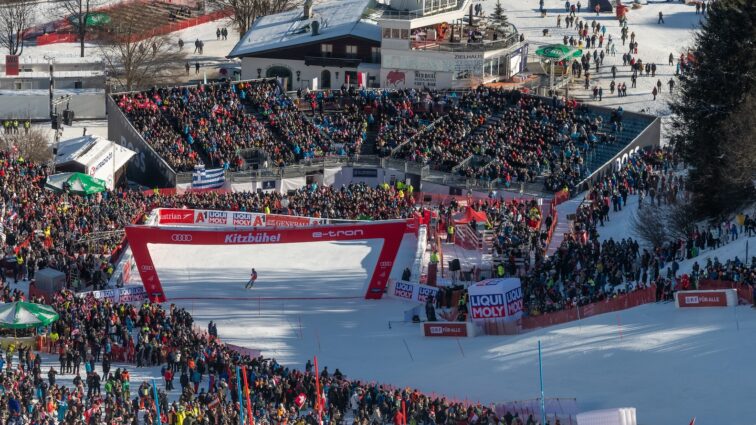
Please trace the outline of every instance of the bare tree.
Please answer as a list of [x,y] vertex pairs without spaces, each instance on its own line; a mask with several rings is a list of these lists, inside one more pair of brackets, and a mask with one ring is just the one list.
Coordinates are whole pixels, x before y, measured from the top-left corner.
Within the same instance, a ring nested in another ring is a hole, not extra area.
[[36,3],[25,0],[8,3],[0,7],[0,45],[7,49],[10,55],[19,55],[23,53],[24,46],[23,33],[34,21],[36,7]]
[[179,70],[185,59],[185,53],[178,51],[177,45],[170,37],[162,35],[149,37],[142,39],[140,34],[136,33],[135,22],[139,18],[132,16],[113,21],[109,25],[109,34],[100,46],[110,77],[127,91],[137,90],[175,79]]
[[240,38],[246,33],[258,17],[269,15],[292,9],[292,8],[304,2],[300,0],[210,0],[210,3],[223,8],[229,8],[233,9],[234,13],[233,19],[239,33]]
[[51,160],[52,152],[48,142],[49,139],[47,131],[40,128],[31,127],[28,131],[22,130],[15,134],[4,134],[0,135],[0,147],[4,150],[15,151],[26,160],[42,163],[46,163]]
[[659,247],[670,241],[671,237],[668,227],[668,212],[666,208],[661,206],[649,205],[638,210],[630,219],[630,225],[636,236],[654,247]]
[[88,22],[93,11],[96,7],[102,3],[102,0],[61,0],[59,6],[62,14],[65,19],[69,19],[77,34],[80,45],[80,56],[85,57],[85,38],[90,29]]

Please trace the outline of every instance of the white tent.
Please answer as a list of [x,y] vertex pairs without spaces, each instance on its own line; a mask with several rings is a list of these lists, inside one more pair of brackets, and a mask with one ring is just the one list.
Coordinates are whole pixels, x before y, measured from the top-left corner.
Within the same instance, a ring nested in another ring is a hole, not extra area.
[[107,188],[112,190],[115,182],[121,174],[121,170],[136,153],[131,150],[106,139],[96,136],[88,135],[59,142],[55,163],[56,171],[73,172],[81,172],[104,181]]

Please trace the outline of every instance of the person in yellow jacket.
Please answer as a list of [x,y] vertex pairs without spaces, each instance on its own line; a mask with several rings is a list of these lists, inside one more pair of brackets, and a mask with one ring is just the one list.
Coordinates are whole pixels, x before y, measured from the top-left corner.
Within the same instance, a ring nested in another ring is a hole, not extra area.
[[497,274],[499,278],[504,277],[505,273],[505,270],[503,265],[501,264],[499,264],[497,268]]
[[455,242],[454,237],[455,232],[455,228],[453,224],[449,224],[447,228],[447,242],[449,243],[453,243]]
[[438,251],[434,249],[431,254],[430,257],[430,263],[433,264],[438,264],[439,262],[439,256]]

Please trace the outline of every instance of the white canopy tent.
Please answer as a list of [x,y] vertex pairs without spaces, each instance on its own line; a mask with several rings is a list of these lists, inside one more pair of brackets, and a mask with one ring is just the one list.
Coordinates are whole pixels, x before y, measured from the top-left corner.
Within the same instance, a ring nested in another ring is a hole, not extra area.
[[108,189],[112,190],[119,177],[122,173],[122,169],[136,153],[131,150],[104,138],[92,135],[88,135],[59,142],[55,163],[56,172],[80,172],[97,178],[104,181]]

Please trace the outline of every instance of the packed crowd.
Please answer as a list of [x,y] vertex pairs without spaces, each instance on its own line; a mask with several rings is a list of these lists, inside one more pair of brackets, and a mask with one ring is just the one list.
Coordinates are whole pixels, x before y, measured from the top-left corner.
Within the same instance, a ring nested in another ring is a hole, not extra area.
[[[370,131],[374,131],[378,154],[428,165],[435,169],[506,185],[514,181],[531,181],[547,170],[552,177],[549,184],[555,190],[577,182],[586,172],[585,158],[598,143],[613,143],[615,132],[621,131],[621,116],[612,122],[614,132],[606,131],[601,118],[575,102],[557,99],[545,100],[518,92],[483,87],[461,94],[428,90],[347,89],[313,92],[299,90],[295,100],[282,93],[273,80],[160,89],[120,96],[118,105],[145,138],[173,167],[186,172],[199,161],[209,161],[210,165],[236,169],[244,167],[244,150],[256,150],[264,155],[271,166],[282,166],[306,159],[328,156],[356,156]],[[465,160],[471,157],[480,157],[483,167]]]
[[118,95],[115,100],[122,111],[149,144],[177,171],[190,171],[197,163],[202,162],[209,166],[242,169],[245,165],[244,154],[259,153],[273,166],[280,166],[297,162],[302,159],[334,155],[353,155],[358,153],[363,136],[360,122],[352,122],[362,115],[353,110],[329,119],[317,119],[315,125],[300,112],[292,99],[282,92],[274,80],[252,82],[224,83],[152,89],[147,91]]
[[[0,362],[0,367],[7,372],[0,375],[0,422],[11,425],[44,424],[91,425],[158,424],[158,406],[161,423],[173,425],[206,424],[236,424],[240,422],[239,411],[247,408],[247,399],[256,424],[317,424],[318,404],[324,423],[382,424],[387,423],[491,424],[524,425],[525,419],[506,411],[500,419],[490,407],[458,403],[412,390],[348,379],[338,368],[331,373],[326,367],[316,372],[309,360],[303,370],[292,369],[264,357],[252,358],[228,347],[217,338],[217,329],[211,321],[206,332],[197,328],[188,312],[173,305],[168,309],[146,302],[142,305],[116,304],[89,296],[77,297],[65,290],[56,295],[52,305],[61,317],[47,329],[47,351],[58,357],[60,366],[43,364],[43,356],[22,344],[9,346]],[[159,387],[131,377],[142,367],[160,368],[163,379]],[[129,363],[114,365],[113,352],[125,346]],[[61,383],[72,378],[72,386]],[[248,382],[249,392],[241,391]]]
[[[48,169],[43,165],[24,160],[15,153],[0,152],[0,183],[3,187],[0,240],[2,244],[3,255],[0,267],[8,271],[12,280],[33,280],[38,269],[49,267],[65,272],[72,287],[92,285],[96,287],[105,284],[113,272],[113,256],[118,254],[124,239],[123,227],[141,220],[144,214],[157,207],[178,207],[261,212],[340,219],[387,219],[411,217],[415,209],[411,187],[400,188],[388,185],[377,187],[355,184],[337,188],[312,185],[285,194],[248,192],[222,193],[191,193],[166,195],[153,191],[144,192],[121,189],[94,195],[80,195],[67,192],[60,193],[44,188]],[[0,281],[7,278],[0,272]]]
[[632,194],[638,195],[642,207],[644,197],[649,197],[655,202],[672,202],[683,195],[684,189],[682,181],[673,172],[678,168],[680,161],[673,151],[666,149],[639,150],[622,168],[596,180],[588,193],[586,200],[575,212],[574,231],[566,236],[554,255],[542,261],[536,257],[535,267],[524,275],[523,286],[528,313],[533,315],[583,305],[647,287],[655,283],[665,298],[669,296],[673,287],[669,276],[665,273],[665,266],[673,264],[674,256],[662,247],[652,250],[640,249],[639,243],[631,238],[615,241],[611,239],[600,242],[598,229],[610,220],[610,214],[627,207],[628,196]]

